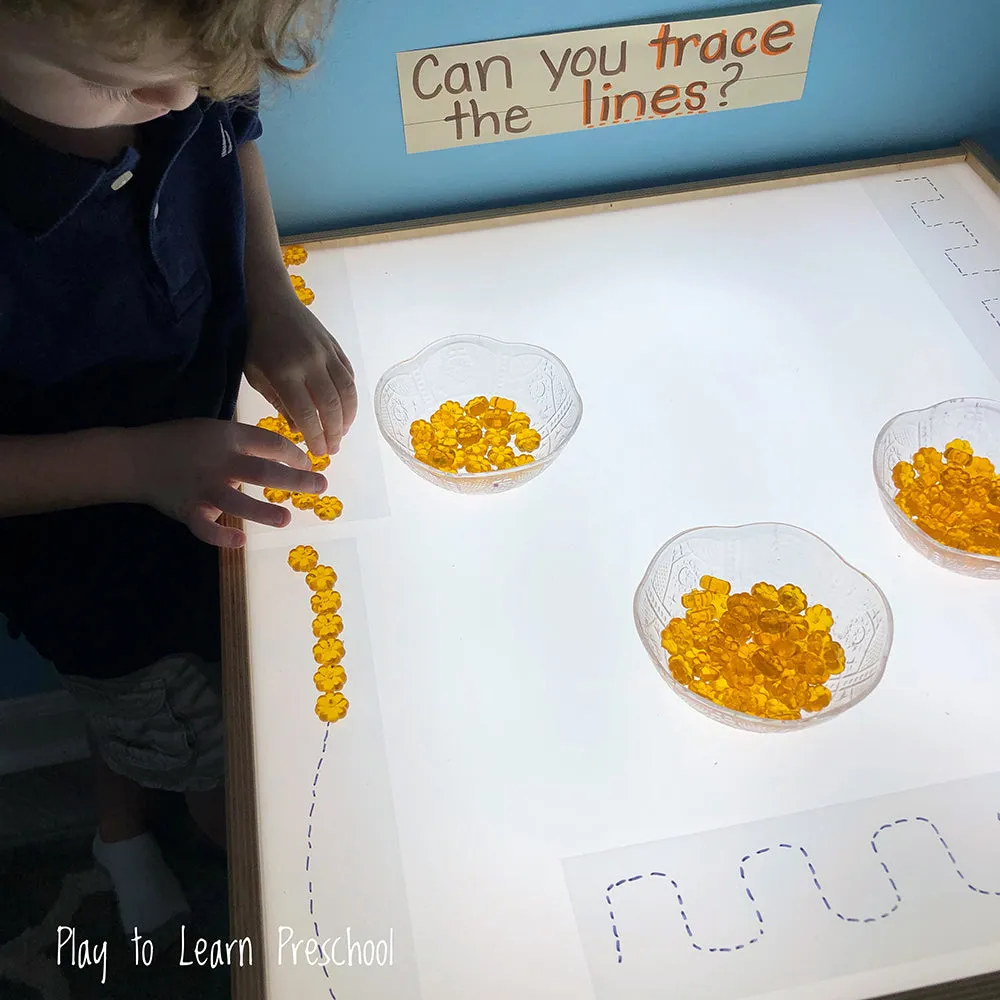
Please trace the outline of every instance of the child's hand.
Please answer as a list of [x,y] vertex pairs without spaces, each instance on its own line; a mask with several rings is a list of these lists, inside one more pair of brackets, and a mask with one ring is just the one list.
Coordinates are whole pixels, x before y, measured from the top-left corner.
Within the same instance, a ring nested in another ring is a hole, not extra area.
[[188,419],[147,426],[131,431],[135,499],[185,524],[199,540],[222,547],[239,547],[245,543],[245,533],[216,523],[223,512],[259,523],[283,527],[292,517],[285,508],[252,498],[235,488],[242,483],[320,495],[328,488],[325,477],[312,471],[310,459],[299,447],[279,435],[256,427],[215,419]]
[[245,371],[249,383],[304,436],[310,452],[315,455],[335,454],[357,414],[358,402],[353,369],[342,349],[310,309],[301,302],[289,285],[288,291],[276,291],[252,313]]

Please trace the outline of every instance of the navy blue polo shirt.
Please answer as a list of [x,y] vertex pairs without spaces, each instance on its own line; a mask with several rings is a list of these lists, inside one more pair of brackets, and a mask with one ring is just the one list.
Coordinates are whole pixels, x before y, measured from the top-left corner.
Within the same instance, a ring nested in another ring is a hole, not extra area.
[[[245,217],[237,146],[262,134],[257,113],[249,107],[199,98],[192,106],[139,126],[140,141],[110,163],[57,152],[0,119],[0,435],[37,435],[100,427],[133,427],[188,417],[232,419],[244,361],[247,325],[243,269]],[[172,653],[191,652],[212,660],[219,657],[218,550],[196,540],[185,526],[143,505],[123,504],[0,519],[0,607],[15,634],[21,633],[63,673],[97,677],[121,677]]]

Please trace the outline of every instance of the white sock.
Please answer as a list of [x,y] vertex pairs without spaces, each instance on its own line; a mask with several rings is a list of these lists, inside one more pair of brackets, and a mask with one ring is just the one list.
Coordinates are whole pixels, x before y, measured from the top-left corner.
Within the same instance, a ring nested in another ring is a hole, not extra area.
[[126,937],[130,940],[136,928],[143,936],[151,937],[170,923],[180,924],[178,918],[189,913],[190,909],[180,884],[166,863],[154,837],[148,832],[127,840],[109,843],[102,842],[98,831],[93,841],[93,854],[98,863],[107,870],[113,884],[118,902],[120,918]]

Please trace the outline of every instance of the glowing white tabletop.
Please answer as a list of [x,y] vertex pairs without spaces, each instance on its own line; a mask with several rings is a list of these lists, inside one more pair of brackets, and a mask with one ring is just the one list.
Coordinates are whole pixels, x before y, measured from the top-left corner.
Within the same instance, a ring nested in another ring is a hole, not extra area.
[[[346,513],[330,525],[303,511],[283,530],[249,526],[247,584],[269,996],[307,998],[422,1000],[647,1000],[857,1000],[1000,967],[1000,827],[1000,755],[997,586],[952,575],[919,558],[895,533],[878,504],[870,464],[876,432],[894,414],[956,396],[1000,397],[1000,203],[965,163],[314,253],[297,272],[316,293],[314,308],[357,365],[363,412],[328,475]],[[661,543],[688,526],[781,520],[814,531],[882,587],[892,606],[896,633],[886,675],[872,696],[842,716],[797,734],[772,737],[732,731],[694,713],[659,679],[632,625],[632,594]],[[370,402],[382,371],[443,336],[468,332],[543,345],[568,364],[585,403],[583,425],[553,467],[525,487],[486,498],[453,496],[414,477],[379,439]],[[285,557],[304,542],[340,574],[350,714],[331,727],[315,718],[310,593]],[[245,387],[239,418],[252,423],[271,410]],[[310,964],[308,939],[325,942],[329,965]],[[644,878],[610,890],[616,875]]]

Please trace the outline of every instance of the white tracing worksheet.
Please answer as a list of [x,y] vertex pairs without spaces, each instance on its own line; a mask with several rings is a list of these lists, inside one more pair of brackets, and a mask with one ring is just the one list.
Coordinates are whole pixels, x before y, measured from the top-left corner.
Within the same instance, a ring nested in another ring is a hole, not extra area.
[[[922,559],[895,533],[878,501],[870,460],[877,432],[895,414],[963,395],[1000,399],[1000,203],[964,162],[343,249],[314,251],[296,272],[317,295],[312,307],[356,366],[362,412],[326,475],[345,512],[329,524],[302,510],[280,531],[248,524],[248,603],[269,997],[327,1000],[858,1000],[1000,968],[1000,584],[959,577]],[[728,729],[691,710],[663,682],[644,651],[631,617],[634,591],[660,545],[688,527],[780,520],[816,533],[885,591],[896,625],[887,670],[874,694],[841,716],[794,734],[762,735]],[[467,333],[540,345],[564,360],[584,401],[583,422],[561,456],[535,480],[504,494],[460,497],[418,479],[378,436],[371,395],[381,373],[441,337]],[[338,574],[350,713],[332,726],[316,718],[309,588],[285,560],[297,544],[311,544]],[[281,939],[325,942],[326,965],[278,946]],[[238,416],[251,424],[272,410],[245,386]]]

